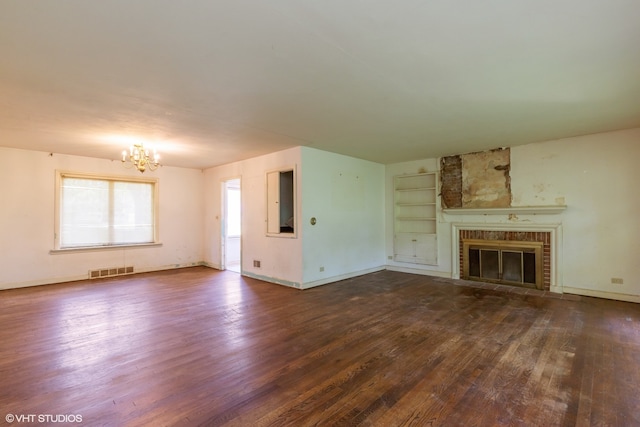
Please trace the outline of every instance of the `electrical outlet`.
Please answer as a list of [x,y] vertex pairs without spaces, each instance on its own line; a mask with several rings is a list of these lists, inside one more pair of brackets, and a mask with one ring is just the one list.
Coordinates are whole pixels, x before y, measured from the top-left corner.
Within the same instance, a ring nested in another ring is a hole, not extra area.
[[393,258],[393,256],[388,256],[388,258],[387,256],[388,260],[392,260]]
[[324,268],[322,265],[319,269],[320,272],[324,272]]
[[261,261],[257,260],[254,260],[253,262],[253,266],[256,268],[260,268],[261,266]]
[[611,278],[611,283],[614,284],[624,284],[624,282],[622,278]]

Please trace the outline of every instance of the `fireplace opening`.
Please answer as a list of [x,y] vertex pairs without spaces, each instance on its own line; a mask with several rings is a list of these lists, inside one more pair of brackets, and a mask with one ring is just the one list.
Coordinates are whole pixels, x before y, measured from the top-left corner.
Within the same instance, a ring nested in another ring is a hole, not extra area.
[[543,270],[543,242],[510,241],[463,239],[463,260],[462,279],[475,280],[543,289],[544,285]]

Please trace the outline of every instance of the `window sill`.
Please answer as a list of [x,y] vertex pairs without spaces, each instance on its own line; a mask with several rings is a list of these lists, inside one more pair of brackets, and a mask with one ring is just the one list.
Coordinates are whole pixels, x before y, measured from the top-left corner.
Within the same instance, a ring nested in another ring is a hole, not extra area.
[[146,248],[153,247],[158,247],[162,246],[162,243],[145,243],[141,244],[116,245],[106,246],[82,247],[73,248],[57,249],[53,249],[48,252],[51,254],[74,253],[90,252],[115,250],[124,249]]
[[286,238],[293,239],[297,238],[297,237],[296,233],[267,233],[266,236],[267,237]]

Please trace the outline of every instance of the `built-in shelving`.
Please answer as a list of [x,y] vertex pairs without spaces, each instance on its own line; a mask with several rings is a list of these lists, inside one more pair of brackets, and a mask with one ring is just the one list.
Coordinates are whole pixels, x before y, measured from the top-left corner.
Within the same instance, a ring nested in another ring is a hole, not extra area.
[[437,175],[433,173],[421,173],[423,174],[402,175],[394,177],[394,261],[424,264],[437,264],[437,227],[436,210],[437,188]]

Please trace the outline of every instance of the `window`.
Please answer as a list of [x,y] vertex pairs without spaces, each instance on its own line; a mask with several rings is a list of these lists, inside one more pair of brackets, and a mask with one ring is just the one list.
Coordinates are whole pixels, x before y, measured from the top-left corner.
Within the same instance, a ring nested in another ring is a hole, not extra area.
[[295,236],[295,211],[294,170],[281,170],[267,173],[267,234],[272,235]]
[[149,244],[156,242],[157,230],[156,224],[157,218],[156,210],[157,202],[157,180],[144,179],[100,177],[96,176],[65,173],[58,173],[57,192],[56,249],[103,247],[123,245]]

